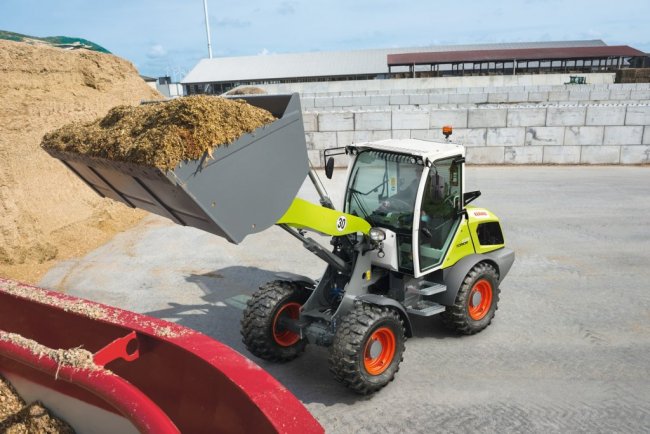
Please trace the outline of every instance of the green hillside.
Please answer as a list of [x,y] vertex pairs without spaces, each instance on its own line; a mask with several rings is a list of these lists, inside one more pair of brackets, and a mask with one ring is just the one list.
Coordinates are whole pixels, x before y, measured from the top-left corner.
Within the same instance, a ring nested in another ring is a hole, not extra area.
[[47,44],[53,46],[64,48],[83,48],[104,53],[110,53],[108,50],[88,40],[81,38],[62,36],[39,37],[35,37],[7,31],[0,30],[0,39],[16,41],[19,42]]

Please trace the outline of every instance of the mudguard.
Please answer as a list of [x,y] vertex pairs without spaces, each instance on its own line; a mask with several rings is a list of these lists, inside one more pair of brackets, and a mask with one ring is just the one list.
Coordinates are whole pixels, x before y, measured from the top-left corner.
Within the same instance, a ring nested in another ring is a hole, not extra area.
[[503,248],[488,253],[480,254],[472,254],[462,259],[452,266],[443,270],[443,278],[444,282],[447,287],[446,291],[433,297],[432,300],[440,304],[448,306],[453,305],[461,285],[466,276],[475,265],[481,262],[487,262],[496,267],[499,278],[499,284],[501,283],[509,271],[515,259],[515,254],[513,250],[508,248]]
[[388,307],[395,308],[404,322],[405,330],[405,334],[407,338],[412,337],[412,326],[408,315],[403,305],[397,301],[391,298],[376,294],[367,294],[357,297],[357,301],[358,300],[365,303]]

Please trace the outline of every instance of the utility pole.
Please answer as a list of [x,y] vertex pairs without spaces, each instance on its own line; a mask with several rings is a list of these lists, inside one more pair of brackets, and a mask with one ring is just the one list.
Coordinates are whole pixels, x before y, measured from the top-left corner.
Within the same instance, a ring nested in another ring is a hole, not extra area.
[[205,21],[206,28],[207,42],[209,58],[212,59],[212,51],[211,40],[209,22],[207,0],[203,0],[204,7]]

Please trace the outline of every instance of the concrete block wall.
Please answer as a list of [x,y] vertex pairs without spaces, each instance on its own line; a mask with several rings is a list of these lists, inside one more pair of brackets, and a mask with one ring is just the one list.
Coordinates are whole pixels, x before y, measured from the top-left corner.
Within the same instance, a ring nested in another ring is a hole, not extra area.
[[303,114],[310,158],[315,165],[322,166],[321,153],[323,149],[345,146],[357,142],[410,138],[426,140],[442,140],[441,126],[449,124],[455,128],[451,139],[466,146],[468,163],[478,164],[650,164],[650,104],[621,101],[616,104],[491,104],[480,106],[442,108],[435,106],[409,105],[409,108],[390,108],[375,110],[308,111]]

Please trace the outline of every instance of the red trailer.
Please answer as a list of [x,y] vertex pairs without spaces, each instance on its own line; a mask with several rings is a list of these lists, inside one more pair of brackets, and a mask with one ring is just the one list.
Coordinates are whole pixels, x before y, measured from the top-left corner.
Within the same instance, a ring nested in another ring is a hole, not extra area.
[[[320,433],[324,430],[297,398],[257,365],[225,345],[191,329],[169,322],[0,278],[0,374],[9,380],[27,402],[39,400],[58,417],[66,421],[79,432],[108,433],[140,432],[145,433]],[[81,363],[70,362],[68,355],[90,354],[87,360],[81,357]]]

